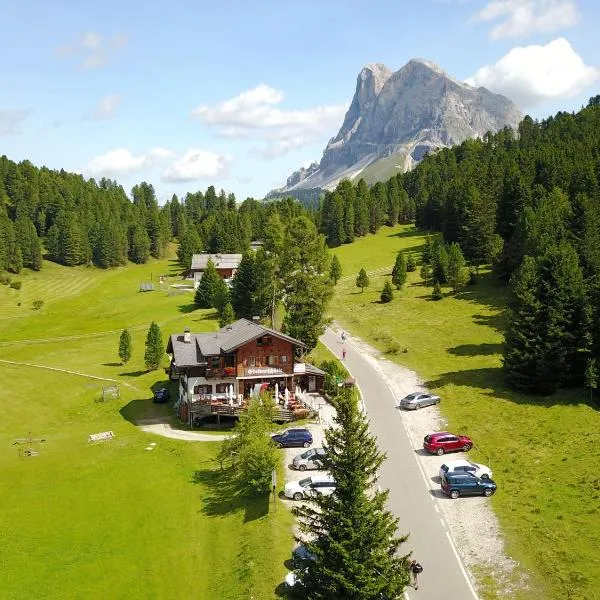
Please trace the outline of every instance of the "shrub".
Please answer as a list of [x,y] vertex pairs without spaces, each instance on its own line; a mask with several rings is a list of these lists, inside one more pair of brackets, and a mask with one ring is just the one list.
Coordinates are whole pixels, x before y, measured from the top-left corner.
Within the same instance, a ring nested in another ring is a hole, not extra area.
[[433,289],[432,294],[431,296],[433,300],[437,301],[443,299],[443,294],[439,282],[436,282]]
[[416,268],[417,265],[414,257],[410,252],[407,257],[406,264],[406,271],[409,272],[413,272],[417,269]]
[[393,298],[393,289],[391,284],[389,280],[386,280],[383,289],[381,293],[380,299],[382,303],[389,303]]
[[34,310],[38,310],[42,308],[44,304],[44,301],[40,299],[38,299],[33,301],[32,306]]
[[5,285],[9,285],[11,281],[11,277],[9,275],[5,274],[1,274],[0,277],[0,284]]
[[22,286],[22,282],[20,281],[15,281],[10,283],[10,288],[17,290],[20,290]]

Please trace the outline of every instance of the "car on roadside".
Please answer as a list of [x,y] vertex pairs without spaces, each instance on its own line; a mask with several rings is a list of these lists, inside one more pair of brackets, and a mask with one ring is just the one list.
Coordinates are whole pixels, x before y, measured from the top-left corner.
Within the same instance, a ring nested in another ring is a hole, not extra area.
[[439,396],[433,394],[422,392],[414,392],[404,397],[400,402],[400,408],[407,410],[416,410],[427,406],[439,404],[441,400]]
[[313,438],[311,432],[305,428],[290,428],[279,434],[272,435],[271,438],[275,445],[280,448],[289,447],[302,447],[307,448],[311,446],[313,442]]
[[284,487],[284,496],[294,500],[300,500],[313,497],[316,495],[330,495],[336,490],[336,481],[328,474],[323,474],[316,474],[298,481],[287,482]]
[[324,448],[311,448],[299,455],[295,456],[291,464],[292,468],[301,471],[323,468],[322,458],[324,457],[325,453]]
[[480,495],[488,497],[494,494],[497,488],[496,482],[488,478],[480,478],[468,473],[454,473],[450,474],[446,474],[442,477],[441,486],[443,493],[453,499],[463,496],[469,496]]
[[308,562],[312,562],[316,560],[316,556],[308,550],[306,546],[302,544],[297,545],[292,552],[292,563],[295,569],[304,566]]
[[440,456],[447,452],[464,451],[469,451],[474,445],[473,440],[467,436],[454,434],[449,432],[435,432],[424,436],[423,447],[426,451]]
[[492,477],[492,470],[487,466],[462,459],[451,461],[447,461],[440,467],[439,472],[440,480],[447,474],[453,474],[468,473],[482,479],[486,478],[491,479]]
[[169,401],[170,397],[170,391],[166,388],[160,388],[155,390],[153,394],[153,403],[165,403]]

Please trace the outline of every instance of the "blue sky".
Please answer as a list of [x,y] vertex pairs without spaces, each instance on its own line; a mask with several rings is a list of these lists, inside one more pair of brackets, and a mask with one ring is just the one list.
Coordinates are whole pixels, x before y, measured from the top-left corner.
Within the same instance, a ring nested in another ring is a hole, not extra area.
[[600,58],[597,39],[600,26],[600,6],[591,0],[401,0],[241,1],[124,0],[93,3],[71,0],[20,0],[16,2],[1,1],[0,47],[3,57],[3,93],[0,99],[0,152],[16,161],[30,159],[34,164],[80,172],[89,177],[113,177],[128,190],[143,179],[154,185],[161,203],[173,193],[202,190],[211,184],[235,193],[239,201],[248,196],[260,198],[298,168],[320,158],[328,139],[337,133],[354,90],[357,74],[364,65],[379,61],[396,71],[414,56],[434,61],[455,78],[505,94],[530,115],[541,119],[560,110],[577,110],[600,91]]

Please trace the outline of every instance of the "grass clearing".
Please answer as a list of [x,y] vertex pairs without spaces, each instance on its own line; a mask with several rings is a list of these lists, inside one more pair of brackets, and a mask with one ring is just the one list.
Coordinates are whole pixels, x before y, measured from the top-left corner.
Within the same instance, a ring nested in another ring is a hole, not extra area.
[[[500,363],[507,292],[488,272],[480,273],[476,286],[469,286],[454,297],[446,287],[444,300],[430,301],[431,289],[423,286],[417,271],[409,274],[404,290],[396,292],[391,304],[380,304],[379,297],[385,278],[389,276],[397,250],[419,251],[425,238],[411,227],[387,228],[335,250],[342,265],[344,277],[338,284],[335,297],[336,319],[340,325],[373,344],[390,358],[416,371],[427,386],[442,396],[441,409],[447,420],[449,429],[467,433],[477,441],[472,458],[488,464],[495,470],[499,492],[491,499],[506,536],[508,554],[519,560],[532,574],[532,587],[513,598],[579,598],[589,600],[600,598],[596,583],[600,578],[600,562],[596,549],[600,544],[600,485],[597,450],[600,445],[600,412],[597,405],[589,405],[587,390],[562,390],[548,399],[517,394],[504,385]],[[362,293],[354,284],[361,266],[370,271],[370,286]],[[501,590],[495,590],[488,574],[480,579],[486,587],[486,598],[502,597]]]
[[[2,418],[0,422],[0,482],[3,492],[0,502],[0,555],[3,567],[2,597],[18,599],[93,598],[273,598],[284,576],[291,546],[292,516],[282,503],[276,513],[263,498],[248,501],[229,497],[221,492],[215,459],[219,443],[184,442],[143,433],[132,422],[139,418],[170,414],[170,406],[151,403],[152,388],[171,384],[163,370],[147,373],[143,364],[145,334],[152,319],[160,323],[165,343],[168,335],[188,325],[196,332],[218,328],[211,311],[191,311],[192,294],[169,295],[167,290],[139,293],[139,283],[170,271],[173,262],[167,260],[106,271],[86,267],[66,268],[46,262],[42,271],[12,278],[24,282],[19,292],[0,285],[0,352],[4,360],[56,367],[118,381],[121,398],[98,403],[105,381],[34,367],[0,363]],[[133,360],[122,366],[117,356],[119,334],[124,326],[132,330]],[[14,439],[26,437],[30,430],[34,438],[45,437],[46,442],[32,444],[39,456],[21,457]],[[112,429],[116,438],[104,442],[88,443],[89,434]],[[31,300],[44,298],[44,307],[32,311]]]

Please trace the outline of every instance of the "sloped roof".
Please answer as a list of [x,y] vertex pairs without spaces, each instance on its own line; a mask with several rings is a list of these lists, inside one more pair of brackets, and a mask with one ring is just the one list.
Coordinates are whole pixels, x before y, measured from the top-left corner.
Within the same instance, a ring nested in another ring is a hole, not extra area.
[[237,269],[242,259],[242,254],[194,254],[192,257],[191,270],[205,270],[208,262],[210,259],[214,264],[217,269]]
[[326,375],[326,372],[313,365],[309,363],[294,363],[294,374],[322,375],[321,376]]
[[184,334],[172,334],[167,349],[167,353],[171,349],[174,355],[175,364],[179,366],[190,366],[205,363],[205,356],[215,356],[225,353],[229,353],[241,346],[264,335],[270,335],[286,340],[299,347],[306,348],[304,343],[283,333],[265,327],[248,319],[241,319],[215,332],[210,333],[190,334],[190,343],[184,342]]

